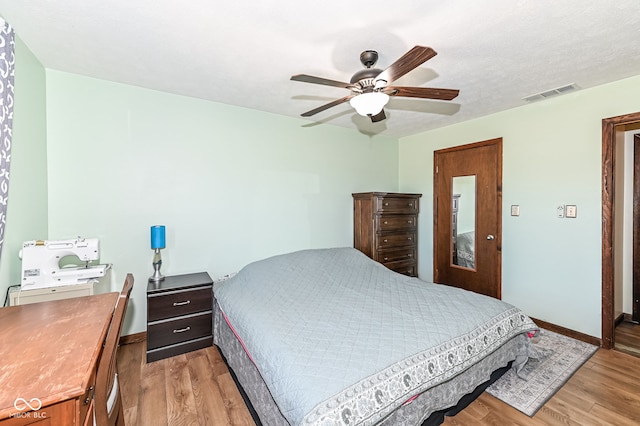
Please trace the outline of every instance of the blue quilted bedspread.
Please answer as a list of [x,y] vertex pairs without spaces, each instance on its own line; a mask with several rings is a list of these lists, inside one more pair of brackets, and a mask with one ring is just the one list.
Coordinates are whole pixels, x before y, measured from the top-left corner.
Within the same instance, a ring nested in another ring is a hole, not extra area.
[[217,301],[227,320],[256,365],[285,418],[293,425],[332,425],[374,424],[413,396],[460,373],[513,337],[524,332],[537,329],[536,325],[518,309],[502,301],[456,288],[429,283],[392,272],[351,247],[300,251],[266,259],[248,265],[232,278],[217,285],[214,290]]

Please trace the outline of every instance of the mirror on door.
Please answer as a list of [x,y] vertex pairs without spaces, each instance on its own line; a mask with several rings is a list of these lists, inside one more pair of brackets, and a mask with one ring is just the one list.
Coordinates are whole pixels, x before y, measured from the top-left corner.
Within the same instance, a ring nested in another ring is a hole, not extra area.
[[476,215],[476,175],[470,175],[468,176],[456,176],[452,178],[452,196],[451,265],[464,268],[475,269],[475,237]]

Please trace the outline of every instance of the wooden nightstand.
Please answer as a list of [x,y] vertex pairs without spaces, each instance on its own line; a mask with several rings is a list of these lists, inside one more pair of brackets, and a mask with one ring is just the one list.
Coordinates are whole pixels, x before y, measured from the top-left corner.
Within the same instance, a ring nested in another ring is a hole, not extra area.
[[151,362],[213,345],[212,330],[212,291],[213,281],[207,272],[198,273],[170,276],[158,283],[149,282],[147,290],[148,311],[147,334],[147,362]]

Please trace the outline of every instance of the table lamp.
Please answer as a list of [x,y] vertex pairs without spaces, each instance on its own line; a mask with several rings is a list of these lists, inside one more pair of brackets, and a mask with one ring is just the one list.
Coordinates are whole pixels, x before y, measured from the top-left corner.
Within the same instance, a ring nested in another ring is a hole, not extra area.
[[152,264],[154,269],[154,273],[149,279],[150,282],[158,283],[166,278],[160,272],[162,263],[161,254],[160,250],[164,248],[166,243],[165,234],[165,226],[159,225],[151,226],[151,248],[155,251]]

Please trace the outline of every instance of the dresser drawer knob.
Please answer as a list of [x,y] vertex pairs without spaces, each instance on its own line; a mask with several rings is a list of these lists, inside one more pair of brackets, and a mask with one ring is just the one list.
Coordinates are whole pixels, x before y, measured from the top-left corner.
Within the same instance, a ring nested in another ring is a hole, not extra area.
[[388,206],[389,204],[390,203],[386,202],[385,201],[384,206]]
[[190,326],[187,326],[187,327],[180,329],[174,329],[173,332],[174,334],[186,332],[190,330],[191,329]]
[[388,257],[384,257],[384,259],[382,260],[387,261],[388,259]]
[[185,300],[187,301],[178,302],[174,302],[173,305],[174,307],[178,306],[182,306],[190,304],[190,300]]
[[411,224],[412,222],[412,220],[408,220],[407,223]]
[[385,221],[382,223],[387,224],[388,224],[388,221]]
[[384,239],[383,242],[386,243],[389,241],[386,239]]
[[408,237],[408,240],[411,241],[412,239],[412,237]]

